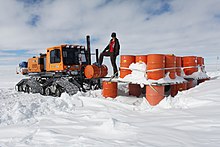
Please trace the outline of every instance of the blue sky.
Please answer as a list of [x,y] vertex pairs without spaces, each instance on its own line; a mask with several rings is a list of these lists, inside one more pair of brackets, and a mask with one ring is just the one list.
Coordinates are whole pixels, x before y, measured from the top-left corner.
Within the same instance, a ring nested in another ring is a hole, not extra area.
[[101,51],[109,41],[111,32],[116,31],[121,44],[121,54],[144,54],[159,53],[168,54],[172,53],[179,56],[192,55],[196,55],[205,57],[208,63],[215,63],[217,56],[220,56],[220,0],[208,0],[204,1],[198,0],[90,0],[92,1],[84,0],[7,0],[0,4],[0,49],[1,61],[0,65],[10,64],[15,65],[31,56],[45,52],[45,48],[64,43],[85,44],[85,36],[90,34],[92,39],[91,44],[93,52],[97,47]]

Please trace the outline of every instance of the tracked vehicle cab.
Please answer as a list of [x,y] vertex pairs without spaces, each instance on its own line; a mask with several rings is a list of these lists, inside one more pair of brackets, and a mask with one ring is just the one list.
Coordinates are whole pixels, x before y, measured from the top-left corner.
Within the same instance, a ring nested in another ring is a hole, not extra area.
[[84,65],[88,65],[88,60],[86,54],[85,46],[75,45],[61,45],[59,46],[55,46],[47,49],[46,62],[46,71],[51,71],[62,72],[68,70],[74,71],[76,70],[80,70]]

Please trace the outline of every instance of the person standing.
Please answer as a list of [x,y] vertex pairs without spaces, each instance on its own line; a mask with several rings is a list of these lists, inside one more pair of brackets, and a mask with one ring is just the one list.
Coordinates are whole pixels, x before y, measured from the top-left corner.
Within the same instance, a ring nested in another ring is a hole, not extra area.
[[111,39],[109,43],[100,55],[99,58],[99,65],[102,65],[103,61],[103,57],[106,56],[110,56],[111,63],[113,68],[114,74],[114,76],[118,76],[118,71],[116,63],[116,58],[119,54],[120,46],[119,40],[116,38],[116,34],[114,31],[111,35],[112,38]]

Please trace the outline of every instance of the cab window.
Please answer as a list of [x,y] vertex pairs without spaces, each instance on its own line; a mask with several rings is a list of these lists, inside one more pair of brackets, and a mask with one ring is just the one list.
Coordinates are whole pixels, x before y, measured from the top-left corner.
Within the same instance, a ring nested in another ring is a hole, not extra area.
[[59,49],[55,49],[51,51],[50,54],[50,63],[60,63],[61,60],[60,55],[60,50]]

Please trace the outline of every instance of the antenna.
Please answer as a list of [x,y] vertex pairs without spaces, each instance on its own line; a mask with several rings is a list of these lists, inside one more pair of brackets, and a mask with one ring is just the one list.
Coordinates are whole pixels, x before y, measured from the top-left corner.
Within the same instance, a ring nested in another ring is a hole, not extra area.
[[217,56],[216,66],[216,70],[219,71],[220,71],[219,64],[219,56]]

